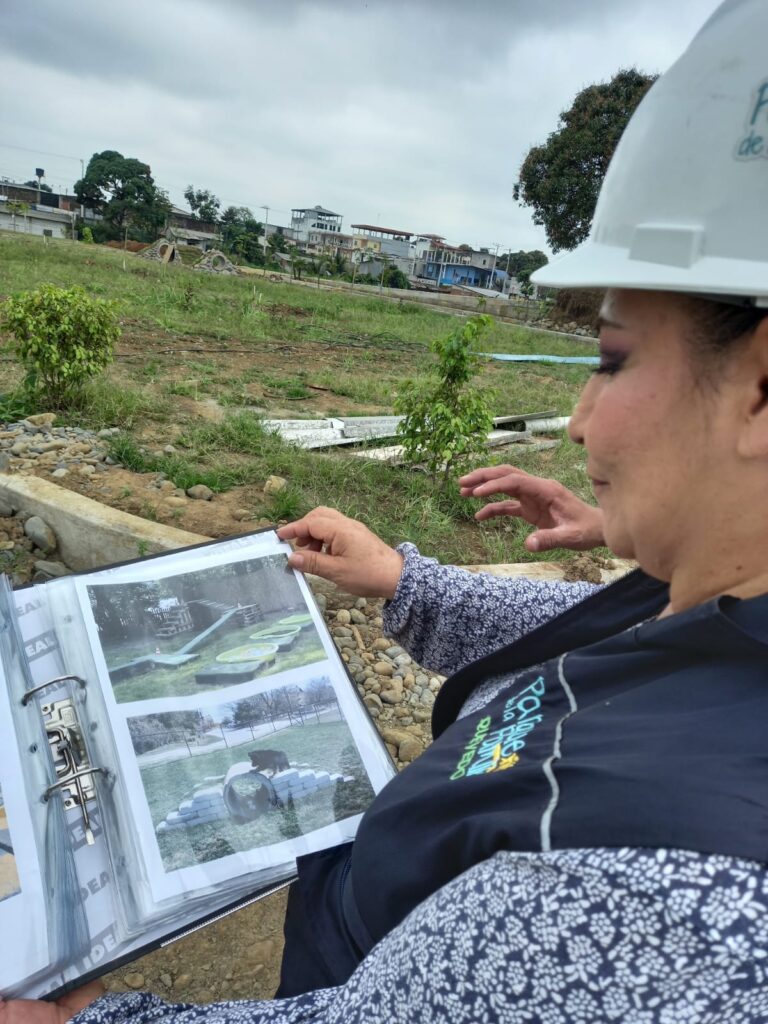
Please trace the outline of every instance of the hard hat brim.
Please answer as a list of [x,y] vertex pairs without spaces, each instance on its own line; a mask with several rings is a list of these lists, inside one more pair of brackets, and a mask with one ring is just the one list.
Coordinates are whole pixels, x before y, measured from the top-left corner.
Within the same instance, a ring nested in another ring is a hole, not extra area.
[[760,306],[768,306],[768,286],[764,262],[703,256],[686,266],[669,265],[629,257],[627,248],[595,243],[589,239],[576,249],[557,258],[534,272],[529,279],[536,285],[555,288],[620,288],[669,291],[702,295],[747,297]]

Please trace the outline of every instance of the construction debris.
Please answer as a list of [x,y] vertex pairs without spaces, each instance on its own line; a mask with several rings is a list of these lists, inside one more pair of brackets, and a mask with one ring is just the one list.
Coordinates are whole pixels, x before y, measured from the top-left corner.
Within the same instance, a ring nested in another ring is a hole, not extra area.
[[[277,433],[285,440],[290,441],[305,449],[312,449],[353,445],[368,441],[396,437],[398,425],[404,417],[396,416],[380,416],[319,419],[266,420],[262,423],[267,430]],[[493,419],[495,429],[488,435],[488,446],[493,446],[530,441],[531,435],[559,431],[567,427],[570,417],[558,417],[551,411],[520,416],[504,416]],[[378,449],[368,449],[364,454],[369,455]]]

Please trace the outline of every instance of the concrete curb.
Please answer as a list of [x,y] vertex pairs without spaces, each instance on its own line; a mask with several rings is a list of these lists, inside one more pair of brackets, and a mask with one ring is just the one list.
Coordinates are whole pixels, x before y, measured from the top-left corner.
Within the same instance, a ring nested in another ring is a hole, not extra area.
[[148,521],[109,507],[38,477],[0,474],[0,501],[17,511],[23,511],[41,517],[56,534],[60,558],[73,570],[86,570],[136,558],[142,555],[169,550],[202,542],[210,538]]

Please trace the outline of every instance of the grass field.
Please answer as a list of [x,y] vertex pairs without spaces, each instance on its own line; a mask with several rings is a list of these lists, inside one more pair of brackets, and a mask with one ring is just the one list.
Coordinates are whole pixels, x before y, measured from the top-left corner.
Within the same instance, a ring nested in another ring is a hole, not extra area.
[[[258,625],[224,627],[220,632],[215,633],[195,651],[197,658],[177,667],[152,667],[138,675],[112,683],[115,698],[119,703],[163,697],[188,695],[205,692],[213,687],[199,685],[195,678],[196,673],[215,664],[218,654],[247,643],[254,632],[272,626],[280,620],[284,612],[263,616]],[[258,674],[259,678],[270,676],[325,659],[326,655],[316,629],[312,626],[300,631],[292,647],[278,650],[274,662],[263,668]],[[155,646],[160,647],[161,653],[172,653],[194,636],[193,631],[165,641],[153,637],[150,648],[133,644],[111,645],[104,653],[109,669],[155,650]]]
[[313,768],[354,776],[355,782],[331,787],[297,801],[291,806],[272,809],[254,821],[244,824],[222,821],[167,832],[156,836],[165,870],[169,871],[304,835],[314,830],[361,812],[373,799],[373,792],[366,778],[348,727],[345,721],[292,727],[279,731],[279,741],[271,736],[269,742],[252,741],[231,748],[142,769],[141,774],[153,823],[156,827],[206,777],[223,776],[234,763],[248,762],[248,750],[278,745],[292,763],[304,763]]
[[[275,520],[294,518],[317,504],[329,504],[362,519],[391,543],[410,538],[426,553],[457,562],[512,561],[527,557],[521,542],[528,530],[508,521],[478,527],[471,518],[478,505],[438,491],[419,473],[360,460],[343,451],[304,452],[264,433],[260,417],[310,417],[390,413],[396,392],[406,379],[424,377],[432,364],[429,340],[454,328],[456,319],[408,302],[400,303],[254,278],[219,277],[156,264],[103,247],[0,233],[0,296],[46,282],[62,285],[82,284],[90,294],[117,302],[123,331],[114,364],[84,398],[80,408],[63,413],[61,421],[93,428],[121,426],[112,454],[129,468],[141,472],[163,472],[180,487],[202,482],[219,492],[242,486],[255,515]],[[487,363],[478,378],[497,414],[551,410],[568,415],[589,372],[584,366]],[[484,463],[514,461],[529,472],[554,475],[586,497],[588,490],[582,450],[566,441],[552,453],[490,452]],[[498,322],[482,340],[483,351],[582,355],[592,350],[585,344]],[[0,418],[12,419],[31,411],[18,395],[19,369],[8,353],[0,363]],[[257,489],[272,472],[287,478],[290,486],[270,499]],[[156,453],[169,440],[177,448],[173,454]]]

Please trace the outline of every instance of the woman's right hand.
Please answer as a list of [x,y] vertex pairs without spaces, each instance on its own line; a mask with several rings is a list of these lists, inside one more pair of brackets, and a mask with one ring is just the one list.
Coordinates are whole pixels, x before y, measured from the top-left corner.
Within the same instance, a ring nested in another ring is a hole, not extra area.
[[361,523],[327,507],[318,507],[299,520],[279,528],[276,533],[281,540],[295,541],[297,549],[288,559],[290,567],[320,576],[333,582],[346,591],[359,596],[393,598],[402,571],[403,557]]
[[467,497],[486,497],[496,494],[506,494],[512,499],[489,503],[476,513],[475,518],[480,521],[503,516],[521,517],[537,529],[526,538],[525,545],[529,551],[540,552],[560,547],[575,550],[585,550],[604,545],[603,526],[603,513],[600,509],[583,501],[563,485],[554,480],[531,475],[510,464],[478,469],[461,477],[459,481],[461,495]]

